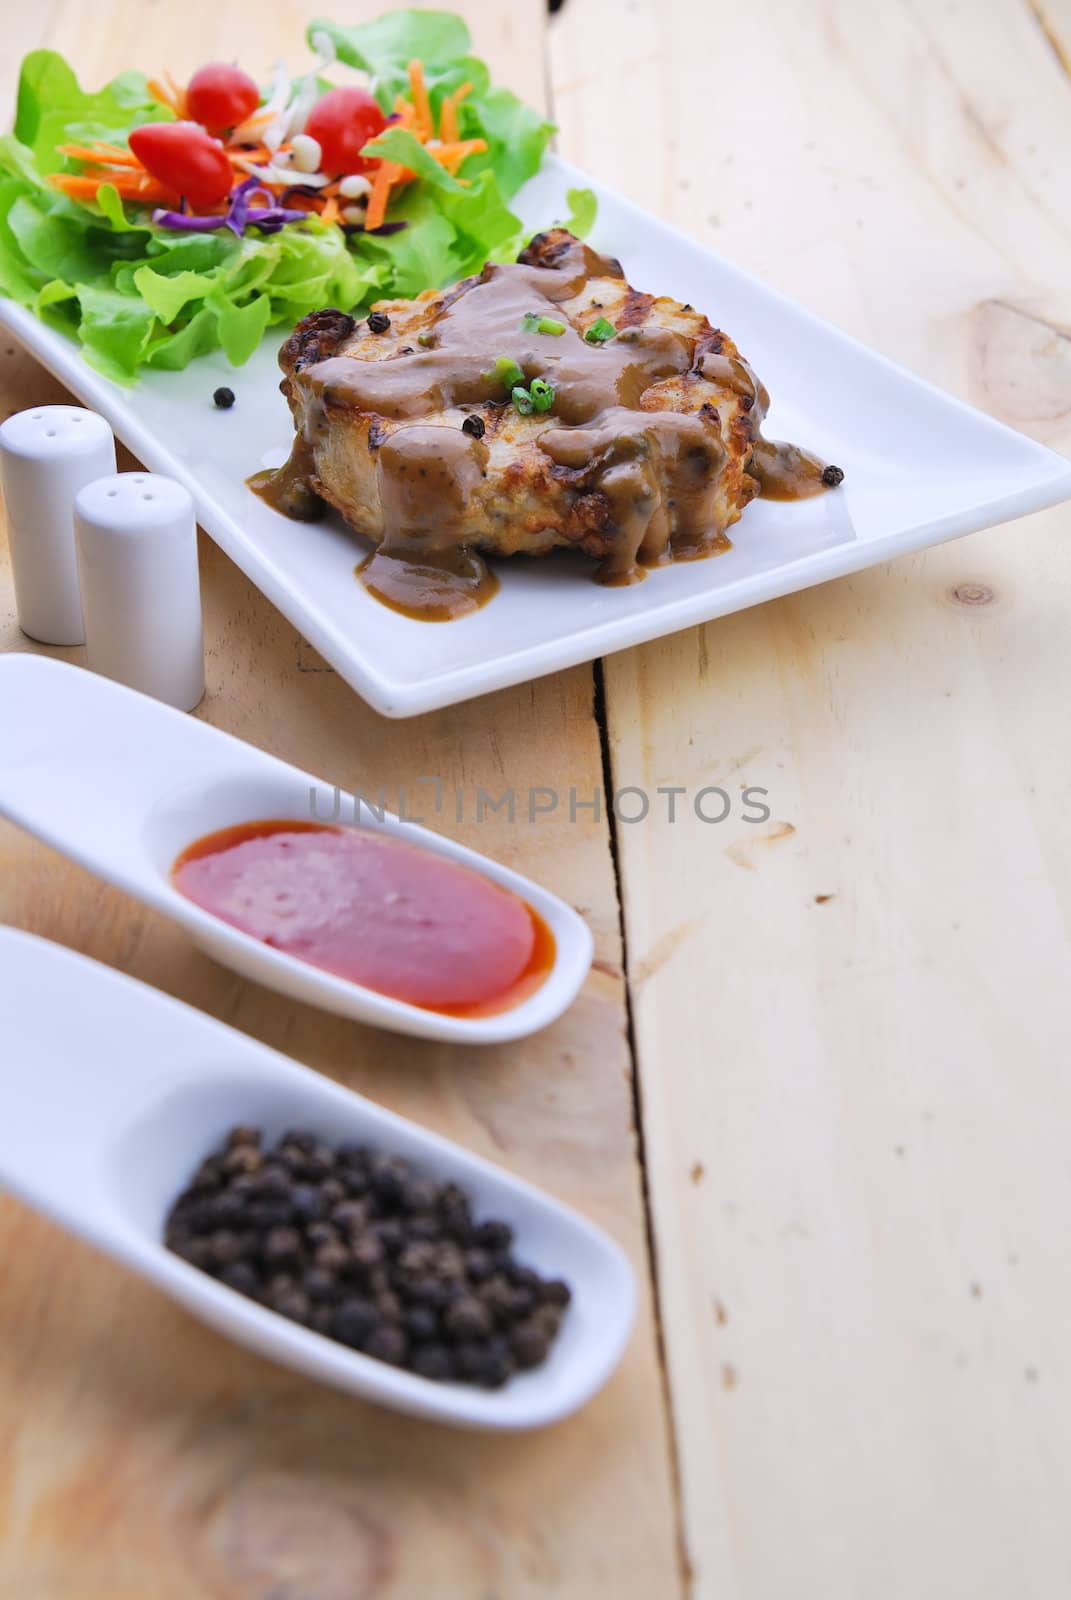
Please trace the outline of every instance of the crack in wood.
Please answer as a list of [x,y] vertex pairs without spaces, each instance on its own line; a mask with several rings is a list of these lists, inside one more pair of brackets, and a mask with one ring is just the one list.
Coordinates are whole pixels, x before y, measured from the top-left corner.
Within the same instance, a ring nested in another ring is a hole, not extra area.
[[1071,79],[1071,59],[1059,36],[1048,19],[1039,0],[1026,0],[1027,7],[1052,51],[1064,73]]
[[[622,869],[615,811],[612,805],[607,807],[608,838],[617,900],[624,983],[625,1031],[630,1064],[634,1127],[641,1184],[655,1332],[663,1392],[665,1424],[674,1495],[675,1531],[681,1581],[685,1597],[692,1593],[694,1573],[687,1546],[682,1487],[682,1469],[671,1390],[659,1274],[657,1241],[649,1177],[642,1092],[632,998],[636,974],[630,974]],[[613,764],[607,712],[604,664],[600,658],[593,665],[593,713],[600,745],[604,794],[614,794]]]

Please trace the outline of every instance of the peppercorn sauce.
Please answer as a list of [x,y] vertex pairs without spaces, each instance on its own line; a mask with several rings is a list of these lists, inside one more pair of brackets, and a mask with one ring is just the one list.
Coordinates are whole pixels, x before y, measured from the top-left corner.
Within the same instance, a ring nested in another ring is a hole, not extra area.
[[205,910],[276,949],[330,973],[409,1004],[453,1015],[489,1015],[512,1007],[536,990],[554,965],[554,937],[535,911],[518,897],[464,865],[371,828],[339,827],[303,821],[267,820],[233,826],[198,839],[179,856],[171,870],[174,887]]
[[[569,542],[600,556],[599,580],[611,584],[636,582],[652,566],[719,553],[730,546],[725,530],[755,494],[797,499],[823,491],[823,464],[803,451],[763,440],[760,430],[769,395],[733,344],[690,308],[640,294],[625,283],[620,266],[559,229],[534,241],[518,264],[488,264],[480,275],[438,295],[426,316],[420,300],[409,303],[418,335],[406,330],[404,303],[392,304],[388,335],[354,335],[356,323],[338,313],[318,313],[301,324],[280,357],[299,428],[293,457],[274,483],[264,475],[252,485],[281,510],[296,497],[295,483],[313,486],[377,541],[377,550],[357,570],[371,593],[405,613],[436,621],[471,612],[494,592],[480,550],[536,553]],[[516,418],[501,369],[502,360],[554,389],[550,409]],[[332,488],[347,450],[362,451],[363,501]],[[523,538],[511,534],[499,504],[512,493]],[[540,530],[540,502],[546,504],[547,531]],[[537,330],[550,314],[555,333]],[[331,338],[330,318],[342,319]]]

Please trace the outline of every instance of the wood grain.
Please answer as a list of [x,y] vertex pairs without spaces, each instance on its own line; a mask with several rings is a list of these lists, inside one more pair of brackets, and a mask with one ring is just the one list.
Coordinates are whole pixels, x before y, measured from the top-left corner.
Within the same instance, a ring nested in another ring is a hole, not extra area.
[[[618,844],[664,1331],[680,1454],[688,1551],[702,1599],[1007,1600],[1071,1593],[1069,1275],[1064,1237],[1068,1207],[1071,839],[1066,820],[1071,516],[1063,509],[611,658],[604,675],[615,784],[768,788],[769,823],[619,825]],[[968,8],[904,3],[765,7],[692,7],[674,35],[654,0],[570,0],[551,30],[555,109],[569,157],[904,363],[1051,445],[1071,450],[1071,83],[1052,41],[1067,40],[1067,4],[988,0]],[[637,106],[643,138],[623,137],[622,109]]]
[[1071,3],[1067,0],[1026,0],[1048,43],[1053,51],[1062,70],[1071,76]]
[[[400,1039],[304,1008],[237,978],[192,949],[178,931],[7,826],[0,829],[0,912],[7,921],[49,936],[153,983],[541,1183],[611,1230],[633,1257],[645,1293],[638,1330],[622,1369],[605,1393],[573,1421],[529,1438],[485,1439],[407,1421],[293,1378],[204,1331],[162,1298],[9,1200],[0,1208],[0,1595],[10,1600],[414,1600],[525,1600],[532,1595],[670,1597],[680,1593],[667,1423],[649,1299],[641,1186],[636,1154],[615,882],[605,823],[475,817],[476,791],[547,784],[588,793],[602,780],[591,671],[582,669],[433,717],[391,724],[367,709],[212,545],[201,543],[209,689],[198,716],[343,785],[428,796],[415,780],[433,774],[464,795],[464,823],[446,811],[439,825],[563,892],[592,922],[599,965],[570,1015],[539,1037],[509,1048],[470,1052]],[[300,60],[303,23],[323,5],[268,4],[254,11],[191,0],[180,6],[50,4],[19,15],[17,47],[0,72],[7,103],[20,50],[45,41],[64,51],[90,83],[133,63],[185,73],[212,56],[268,67],[278,51]],[[542,4],[483,1],[463,7],[496,74],[538,103],[542,98]],[[3,412],[63,396],[30,360],[0,347],[0,402]],[[0,648],[31,649],[15,626],[4,543],[0,543]]]

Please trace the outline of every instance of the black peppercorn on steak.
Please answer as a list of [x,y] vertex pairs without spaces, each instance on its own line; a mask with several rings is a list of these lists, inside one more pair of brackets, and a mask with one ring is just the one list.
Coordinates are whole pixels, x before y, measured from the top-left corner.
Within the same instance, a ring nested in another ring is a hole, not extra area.
[[298,430],[295,451],[284,473],[292,489],[323,497],[357,530],[387,550],[434,551],[465,546],[487,553],[535,555],[570,545],[603,560],[603,576],[625,582],[643,567],[724,547],[724,534],[760,489],[766,392],[729,338],[689,305],[632,289],[618,262],[598,255],[562,228],[537,235],[515,264],[488,264],[479,275],[410,300],[385,301],[360,325],[342,311],[326,310],[305,317],[281,350],[282,384]]

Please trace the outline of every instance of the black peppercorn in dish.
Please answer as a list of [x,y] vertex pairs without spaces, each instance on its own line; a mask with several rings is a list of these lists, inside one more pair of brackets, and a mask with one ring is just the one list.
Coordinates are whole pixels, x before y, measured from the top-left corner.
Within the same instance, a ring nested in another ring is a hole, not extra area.
[[164,1240],[171,1251],[235,1291],[304,1326],[374,1358],[435,1381],[460,1381],[495,1388],[547,1359],[572,1293],[561,1279],[547,1279],[515,1258],[511,1226],[499,1219],[476,1220],[464,1189],[418,1172],[397,1155],[348,1144],[334,1148],[305,1131],[290,1131],[269,1147],[255,1127],[240,1126],[202,1162],[170,1210]]

